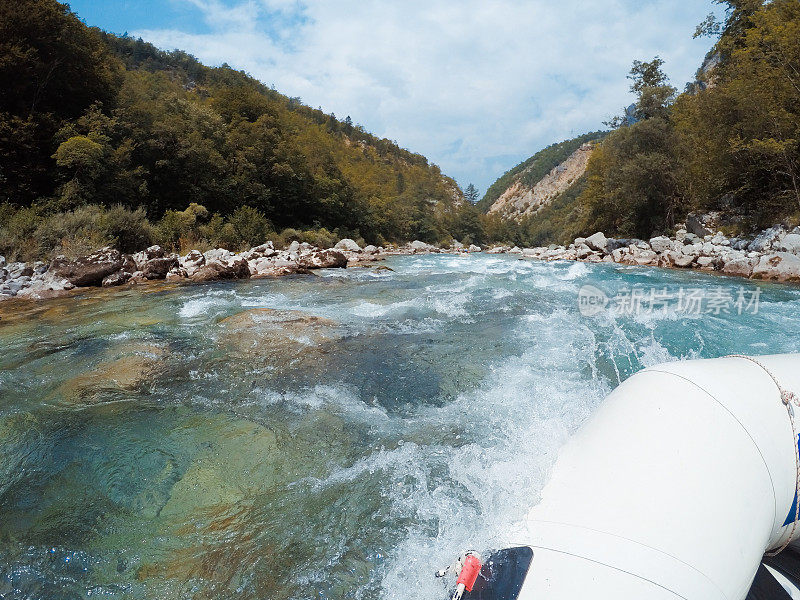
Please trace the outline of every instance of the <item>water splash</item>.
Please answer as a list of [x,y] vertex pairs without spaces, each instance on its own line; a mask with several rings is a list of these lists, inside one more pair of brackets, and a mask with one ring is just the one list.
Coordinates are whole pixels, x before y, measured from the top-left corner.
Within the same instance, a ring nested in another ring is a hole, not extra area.
[[[665,361],[745,352],[758,353],[800,351],[799,290],[764,284],[759,314],[691,317],[673,313],[585,318],[577,311],[578,290],[589,283],[610,294],[634,285],[724,287],[734,290],[742,281],[699,274],[567,262],[541,263],[508,256],[402,256],[386,262],[394,271],[355,269],[322,272],[317,276],[177,288],[150,293],[144,288],[113,294],[101,291],[1,316],[0,333],[0,594],[15,598],[65,597],[338,599],[443,598],[445,589],[431,574],[466,548],[486,549],[505,543],[541,492],[561,446],[613,387],[642,367]],[[283,315],[262,332],[244,326],[231,330],[229,316],[271,308]]]

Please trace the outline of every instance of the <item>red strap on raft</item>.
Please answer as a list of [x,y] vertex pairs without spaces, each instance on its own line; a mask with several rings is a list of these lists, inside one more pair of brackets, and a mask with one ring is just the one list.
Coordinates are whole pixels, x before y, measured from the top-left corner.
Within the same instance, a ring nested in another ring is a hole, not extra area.
[[482,566],[480,559],[473,554],[468,554],[465,559],[464,565],[457,580],[457,584],[463,584],[468,593],[472,591]]

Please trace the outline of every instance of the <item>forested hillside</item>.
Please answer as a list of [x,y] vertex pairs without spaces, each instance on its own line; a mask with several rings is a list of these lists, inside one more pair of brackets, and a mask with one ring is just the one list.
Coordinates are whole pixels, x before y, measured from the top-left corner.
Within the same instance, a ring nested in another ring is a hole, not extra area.
[[227,66],[210,69],[183,52],[163,52],[140,40],[115,36],[84,25],[68,7],[53,0],[19,0],[0,4],[0,252],[27,259],[62,252],[76,254],[98,243],[111,242],[128,250],[154,240],[173,245],[248,245],[290,227],[289,238],[361,237],[375,243],[417,239],[437,243],[467,236],[474,227],[474,207],[466,206],[458,186],[420,155],[403,149],[393,142],[370,135],[348,117],[341,120],[286,96]]
[[601,139],[604,132],[592,132],[573,139],[553,144],[535,154],[505,173],[492,184],[477,205],[483,212],[488,212],[492,205],[514,182],[518,181],[527,187],[532,187],[554,168],[562,163],[585,143]]
[[[637,100],[633,114],[615,119],[613,130],[592,154],[584,179],[573,189],[523,224],[494,223],[491,235],[522,243],[561,242],[600,230],[611,235],[648,238],[657,233],[668,232],[690,212],[719,211],[731,233],[746,233],[784,220],[795,226],[800,220],[800,3],[796,0],[719,0],[727,7],[726,19],[720,24],[711,16],[698,27],[697,35],[717,38],[696,81],[681,94],[669,83],[662,59],[635,62],[629,77]],[[492,187],[483,202],[489,204],[505,190],[510,179],[507,173]]]

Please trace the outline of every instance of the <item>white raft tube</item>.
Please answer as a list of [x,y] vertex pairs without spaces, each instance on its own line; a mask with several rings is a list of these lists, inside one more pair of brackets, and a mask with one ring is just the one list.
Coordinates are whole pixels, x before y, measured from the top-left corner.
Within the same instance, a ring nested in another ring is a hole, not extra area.
[[[777,385],[762,367],[742,357],[670,363],[649,368],[629,378],[605,400],[594,416],[562,449],[540,504],[531,511],[522,532],[512,542],[533,548],[534,556],[518,600],[562,600],[584,598],[603,600],[744,600],[765,552],[782,547],[792,531],[796,482],[795,437]],[[800,395],[800,354],[759,357],[784,389]],[[791,538],[800,537],[800,525]]]

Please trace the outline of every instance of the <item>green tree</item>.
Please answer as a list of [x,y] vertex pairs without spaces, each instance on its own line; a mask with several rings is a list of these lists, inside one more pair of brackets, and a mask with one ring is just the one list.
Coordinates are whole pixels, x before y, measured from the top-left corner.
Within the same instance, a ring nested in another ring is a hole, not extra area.
[[656,117],[668,117],[668,108],[675,99],[676,89],[670,85],[668,78],[662,69],[664,62],[660,57],[656,56],[651,62],[643,62],[638,60],[634,62],[628,77],[633,82],[630,88],[633,93],[637,94],[636,110],[635,115],[640,121]]
[[800,69],[800,4],[793,0],[775,0],[766,4],[759,2],[731,2],[726,23],[716,50],[724,57],[714,74],[714,85],[695,96],[683,96],[676,105],[673,118],[681,139],[682,163],[686,165],[688,186],[693,205],[719,209],[721,200],[757,225],[766,225],[800,210]]
[[465,201],[466,200],[472,204],[477,204],[479,197],[479,192],[477,188],[470,182],[464,192]]
[[676,152],[677,140],[670,116],[671,105],[675,92],[662,69],[663,61],[657,57],[649,62],[635,61],[629,75],[632,82],[631,91],[638,94],[636,113],[640,121],[612,132],[594,152],[587,169],[587,185],[580,198],[583,208],[582,232],[588,234],[599,229],[611,234],[644,237],[671,227],[682,210],[682,200]]
[[96,101],[108,107],[113,105],[121,74],[121,64],[111,56],[97,31],[88,28],[63,4],[50,0],[19,0],[0,2],[0,131],[0,154],[3,158],[0,175],[0,199],[29,205],[35,198],[52,194],[55,180],[48,171],[53,167],[51,158],[58,144],[53,138],[64,119],[75,118]]

